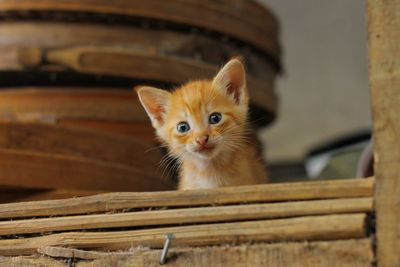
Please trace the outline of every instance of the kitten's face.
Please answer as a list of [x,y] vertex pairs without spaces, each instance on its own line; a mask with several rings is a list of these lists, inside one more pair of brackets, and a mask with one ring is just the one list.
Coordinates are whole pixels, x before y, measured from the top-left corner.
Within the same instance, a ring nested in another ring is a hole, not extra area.
[[221,151],[232,150],[240,137],[240,133],[244,131],[247,109],[238,105],[218,89],[214,88],[211,82],[204,81],[202,82],[192,82],[178,89],[171,95],[168,106],[165,119],[165,123],[158,132],[161,138],[168,143],[171,153],[179,157],[184,156],[191,156],[206,159],[211,159],[218,155]]
[[189,83],[171,93],[153,88],[145,87],[138,90],[140,99],[150,117],[160,139],[168,144],[170,152],[178,158],[190,157],[205,160],[214,159],[223,152],[227,152],[237,150],[239,145],[243,143],[248,105],[248,100],[243,65],[237,60],[231,60],[218,74],[212,81],[198,81]]

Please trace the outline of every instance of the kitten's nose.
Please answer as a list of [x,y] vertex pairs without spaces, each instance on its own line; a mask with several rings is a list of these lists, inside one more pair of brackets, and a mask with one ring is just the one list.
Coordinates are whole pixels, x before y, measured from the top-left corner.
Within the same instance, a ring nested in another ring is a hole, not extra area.
[[207,144],[209,137],[209,135],[204,135],[200,136],[195,139],[196,143],[197,143],[202,146],[205,146]]

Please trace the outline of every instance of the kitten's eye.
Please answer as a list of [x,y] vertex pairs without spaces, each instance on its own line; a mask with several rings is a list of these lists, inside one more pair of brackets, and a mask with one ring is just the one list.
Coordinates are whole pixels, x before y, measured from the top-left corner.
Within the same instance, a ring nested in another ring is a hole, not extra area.
[[184,133],[190,130],[190,127],[188,123],[186,122],[179,122],[177,125],[177,131],[181,133]]
[[220,122],[222,118],[222,114],[218,112],[216,112],[212,113],[209,117],[209,123],[212,124],[216,124]]

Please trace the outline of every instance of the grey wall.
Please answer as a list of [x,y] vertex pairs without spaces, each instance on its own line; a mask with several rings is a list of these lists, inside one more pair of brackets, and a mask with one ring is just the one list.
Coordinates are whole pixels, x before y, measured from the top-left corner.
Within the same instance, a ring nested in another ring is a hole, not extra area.
[[278,80],[277,88],[281,101],[280,116],[275,124],[261,132],[262,140],[268,143],[268,158],[270,162],[293,160],[301,159],[308,149],[322,142],[362,129],[370,128],[370,115],[367,64],[367,42],[363,0],[258,0],[271,8],[277,15],[281,23],[281,39],[284,51],[283,60],[286,70],[286,74]]

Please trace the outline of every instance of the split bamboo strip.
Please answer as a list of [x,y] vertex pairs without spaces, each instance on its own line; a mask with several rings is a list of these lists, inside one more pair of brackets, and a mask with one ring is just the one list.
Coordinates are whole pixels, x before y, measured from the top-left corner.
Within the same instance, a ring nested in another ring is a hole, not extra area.
[[245,222],[173,227],[143,230],[112,232],[75,232],[56,234],[46,236],[18,239],[0,240],[0,256],[28,255],[36,253],[39,248],[45,246],[58,246],[80,248],[88,248],[100,250],[113,250],[128,249],[135,246],[148,246],[154,248],[162,248],[167,233],[173,233],[175,238],[172,242],[172,246],[194,246],[215,245],[223,243],[237,243],[254,241],[258,242],[267,241],[330,240],[360,238],[366,236],[365,225],[366,214],[347,214],[343,215],[310,216],[285,219]]
[[[141,250],[133,252],[113,252],[112,254],[108,252],[90,251],[71,248],[59,247],[54,247],[48,246],[46,247],[40,247],[37,252],[42,255],[55,258],[71,258],[76,259],[91,260],[105,258],[111,256],[123,257],[132,256]],[[149,249],[143,249],[143,251],[149,252]],[[159,254],[158,252],[155,253]]]
[[41,216],[49,216],[78,214],[113,211],[118,209],[135,208],[158,207],[195,206],[207,205],[241,203],[262,202],[271,202],[297,200],[329,199],[336,198],[369,197],[373,196],[373,188],[375,179],[373,177],[365,179],[354,179],[310,182],[298,182],[287,184],[270,184],[251,186],[228,187],[209,190],[170,191],[158,192],[114,193],[102,194],[94,196],[61,200],[54,200],[34,202],[4,204],[0,205],[0,218],[15,218]]
[[244,205],[177,209],[136,212],[113,214],[86,215],[76,216],[9,221],[0,222],[0,235],[7,235],[75,230],[106,228],[129,227],[157,225],[169,225],[189,223],[203,223],[237,221],[259,219],[285,218],[298,216],[366,212],[370,212],[373,208],[373,198],[353,198],[351,199],[319,200],[315,201],[300,201],[280,203]]

